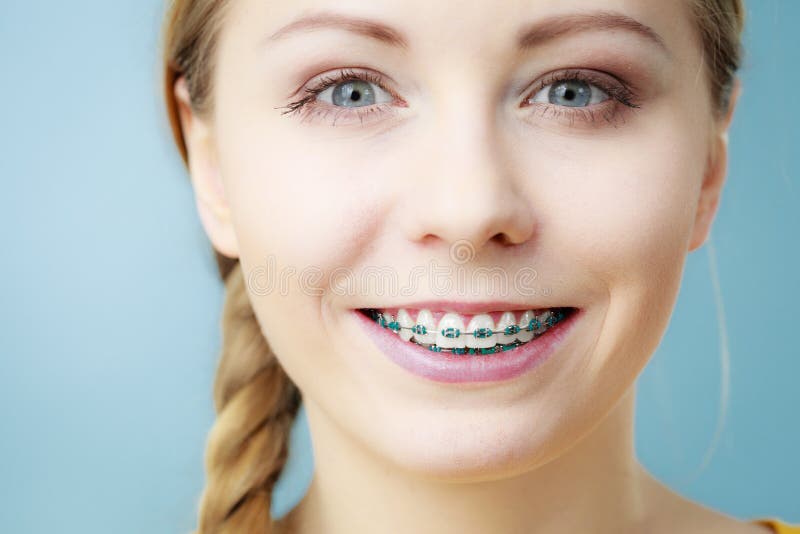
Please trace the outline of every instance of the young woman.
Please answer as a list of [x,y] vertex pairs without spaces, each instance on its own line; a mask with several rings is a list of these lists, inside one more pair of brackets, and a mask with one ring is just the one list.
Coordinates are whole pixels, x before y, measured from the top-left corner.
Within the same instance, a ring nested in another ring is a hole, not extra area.
[[[684,499],[660,483],[638,463],[633,446],[634,382],[662,338],[674,307],[687,254],[705,244],[726,176],[727,134],[737,97],[743,8],[739,0],[608,0],[472,2],[177,0],[170,5],[164,35],[167,104],[178,147],[189,169],[201,221],[215,251],[227,293],[223,314],[223,348],[214,393],[218,414],[207,448],[207,485],[200,504],[199,533],[383,534],[661,533],[746,534],[800,531],[776,520],[741,521]],[[316,473],[306,497],[280,521],[270,518],[270,494],[285,462],[288,433],[302,396],[312,436]]]

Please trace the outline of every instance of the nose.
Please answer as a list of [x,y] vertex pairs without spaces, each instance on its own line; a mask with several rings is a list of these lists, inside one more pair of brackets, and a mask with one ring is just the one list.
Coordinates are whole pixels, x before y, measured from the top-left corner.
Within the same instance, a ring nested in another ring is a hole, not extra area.
[[454,108],[453,119],[441,118],[435,128],[431,128],[420,152],[420,168],[414,170],[414,187],[409,188],[406,205],[414,216],[408,218],[408,239],[429,245],[439,240],[449,245],[464,240],[468,241],[476,255],[493,242],[504,246],[521,244],[530,239],[535,229],[533,210],[515,179],[512,162],[505,155],[508,148],[498,136],[492,114],[483,121],[474,115],[464,118],[465,103]]

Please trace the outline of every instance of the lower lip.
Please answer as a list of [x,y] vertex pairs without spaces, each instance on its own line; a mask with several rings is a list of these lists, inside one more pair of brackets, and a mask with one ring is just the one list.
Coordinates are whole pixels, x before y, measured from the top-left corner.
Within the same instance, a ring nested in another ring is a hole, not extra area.
[[415,375],[438,382],[447,383],[466,383],[506,381],[517,377],[536,367],[548,359],[562,343],[569,334],[581,313],[582,309],[573,309],[569,316],[550,328],[542,335],[512,350],[484,355],[457,355],[447,352],[434,352],[413,342],[403,340],[390,329],[381,327],[378,323],[357,310],[352,310],[358,320],[363,326],[367,334],[388,358],[403,368]]

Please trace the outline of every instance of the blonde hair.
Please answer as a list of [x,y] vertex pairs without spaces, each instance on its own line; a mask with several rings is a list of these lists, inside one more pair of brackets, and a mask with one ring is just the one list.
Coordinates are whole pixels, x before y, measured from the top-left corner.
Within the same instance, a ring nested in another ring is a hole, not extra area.
[[[200,500],[197,534],[269,534],[277,532],[278,526],[270,516],[272,490],[286,462],[290,429],[301,401],[299,390],[283,370],[263,335],[252,309],[239,261],[215,252],[220,275],[225,284],[226,294],[221,323],[223,333],[221,355],[214,383],[214,397],[217,419],[208,437],[205,462],[207,483]],[[189,163],[173,85],[182,75],[186,79],[193,112],[200,116],[209,116],[213,105],[213,77],[217,36],[229,4],[229,0],[174,0],[169,3],[162,34],[164,75],[163,86],[166,108],[176,144],[184,163]],[[743,0],[689,0],[698,24],[715,112],[718,116],[727,111],[736,74],[741,62],[741,38],[744,22]]]

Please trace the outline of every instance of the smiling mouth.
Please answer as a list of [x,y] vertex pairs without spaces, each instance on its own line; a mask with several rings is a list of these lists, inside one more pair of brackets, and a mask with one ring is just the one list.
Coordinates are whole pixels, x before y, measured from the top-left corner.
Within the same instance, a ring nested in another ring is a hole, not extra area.
[[384,328],[393,332],[405,341],[424,347],[433,352],[446,352],[459,355],[483,355],[511,351],[543,336],[558,324],[571,316],[578,309],[570,307],[554,307],[535,311],[531,310],[524,311],[517,321],[517,314],[510,312],[504,312],[495,323],[499,313],[495,313],[495,319],[489,314],[477,315],[468,320],[455,313],[444,313],[437,322],[429,310],[419,310],[415,318],[410,317],[413,310],[382,310],[374,308],[365,308],[357,310]]

